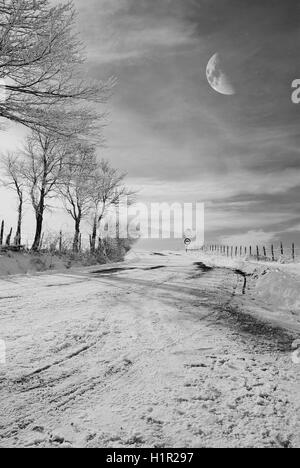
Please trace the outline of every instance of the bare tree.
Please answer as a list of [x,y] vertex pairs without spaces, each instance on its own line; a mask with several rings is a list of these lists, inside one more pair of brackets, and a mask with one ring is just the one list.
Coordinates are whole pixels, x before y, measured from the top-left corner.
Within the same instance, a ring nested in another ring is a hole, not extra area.
[[[2,98],[0,102],[0,116],[26,125],[31,128],[44,128],[62,132],[63,128],[55,125],[56,121],[55,117],[61,110],[62,105],[66,106],[65,115],[67,124],[71,125],[73,121],[74,109],[74,102],[106,102],[113,84],[111,79],[104,83],[89,83],[83,78],[82,67],[84,57],[82,44],[74,32],[75,11],[72,1],[54,4],[48,0],[0,0],[0,94]],[[93,119],[93,112],[90,107],[83,106],[82,112]],[[6,95],[5,99],[3,95],[3,87]],[[48,110],[45,113],[45,105]]]
[[73,243],[73,252],[79,252],[79,245],[81,222],[89,213],[91,206],[91,194],[90,185],[97,167],[95,152],[95,148],[86,144],[80,144],[75,146],[67,162],[64,167],[62,180],[58,187],[59,192],[62,198],[67,211],[73,219],[75,224],[75,229]]
[[111,207],[119,204],[122,200],[126,200],[128,204],[131,202],[134,192],[128,189],[123,183],[127,173],[123,173],[118,170],[111,167],[110,163],[106,160],[102,159],[98,164],[98,166],[91,181],[90,188],[92,207],[92,232],[90,239],[91,252],[95,252],[96,248],[97,233],[102,221],[103,221],[106,214]]
[[12,189],[16,193],[18,200],[18,208],[17,225],[14,243],[18,246],[22,245],[21,244],[22,234],[22,221],[23,213],[24,197],[25,185],[23,177],[23,162],[19,154],[9,153],[3,159],[2,165],[4,172],[4,178],[2,182],[4,186]]
[[46,203],[48,199],[56,196],[56,189],[62,176],[63,166],[68,154],[69,148],[69,141],[58,136],[52,133],[43,133],[39,131],[33,131],[27,139],[23,152],[24,156],[23,175],[35,214],[36,222],[35,238],[31,250],[36,251],[39,249],[45,210],[47,207]]

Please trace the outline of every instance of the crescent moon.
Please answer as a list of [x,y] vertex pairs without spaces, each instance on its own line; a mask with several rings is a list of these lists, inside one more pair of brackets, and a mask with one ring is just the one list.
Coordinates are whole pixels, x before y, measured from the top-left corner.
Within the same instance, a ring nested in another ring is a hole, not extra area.
[[218,53],[215,53],[210,59],[207,65],[206,72],[207,79],[211,87],[217,92],[221,94],[228,95],[235,95],[235,90],[230,80],[227,75],[222,69],[222,64]]

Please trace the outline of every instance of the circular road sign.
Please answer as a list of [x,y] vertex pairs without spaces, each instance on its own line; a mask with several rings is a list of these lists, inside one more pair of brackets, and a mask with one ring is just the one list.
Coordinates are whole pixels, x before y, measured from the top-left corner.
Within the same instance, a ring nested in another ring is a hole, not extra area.
[[184,244],[187,246],[191,244],[191,239],[187,238],[184,240]]

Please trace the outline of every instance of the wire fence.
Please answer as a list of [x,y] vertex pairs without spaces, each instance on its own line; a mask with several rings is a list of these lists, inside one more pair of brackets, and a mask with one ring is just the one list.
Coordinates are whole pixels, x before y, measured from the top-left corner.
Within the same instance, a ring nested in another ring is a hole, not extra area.
[[287,245],[282,242],[278,244],[276,244],[241,246],[217,245],[217,244],[206,245],[199,249],[195,249],[214,255],[221,255],[230,258],[234,258],[238,257],[243,258],[247,257],[255,259],[259,261],[280,262],[284,263],[293,262],[300,262],[300,248],[293,243],[291,245]]
[[[204,245],[201,249],[197,248],[186,248],[190,251],[202,251],[214,255],[221,255],[230,258],[234,258],[238,257],[243,258],[252,258],[261,261],[289,263],[292,262],[300,262],[300,248],[294,243],[288,245],[281,242],[276,244],[254,245],[228,245],[212,244]],[[71,249],[74,237],[74,233],[66,230],[54,231],[48,230],[42,233],[40,244],[40,250],[63,251]],[[4,250],[8,247],[12,248],[17,247],[16,240],[13,235],[13,229],[6,229],[4,219],[0,224],[0,251]],[[22,232],[22,246],[25,250],[29,250],[34,237],[34,232]],[[90,235],[86,233],[80,234],[79,243],[79,249],[83,251],[90,249]]]
[[[39,250],[42,251],[62,251],[71,250],[72,248],[74,237],[74,232],[63,230],[52,230],[48,229],[42,232],[40,241]],[[23,250],[25,251],[30,250],[36,233],[33,231],[22,231],[22,236],[21,243],[17,242],[12,228],[6,228],[4,222],[0,223],[0,251],[13,250]],[[85,232],[79,236],[79,242],[80,250],[84,251],[90,249],[90,238],[89,234]]]

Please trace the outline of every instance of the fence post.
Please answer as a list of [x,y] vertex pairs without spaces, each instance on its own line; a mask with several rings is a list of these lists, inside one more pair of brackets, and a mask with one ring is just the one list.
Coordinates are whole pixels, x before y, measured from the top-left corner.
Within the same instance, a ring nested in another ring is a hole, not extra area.
[[260,257],[259,246],[256,247],[257,254],[257,258],[259,261]]
[[251,257],[252,255],[252,246],[250,246],[250,251],[249,249],[250,255]]
[[266,258],[267,257],[266,248],[264,245],[263,249],[264,257]]
[[284,253],[283,243],[281,241],[281,254],[283,257]]
[[275,245],[271,245],[271,249],[272,261],[275,261],[274,246]]
[[292,258],[294,262],[295,260],[295,245],[293,242],[292,247]]

